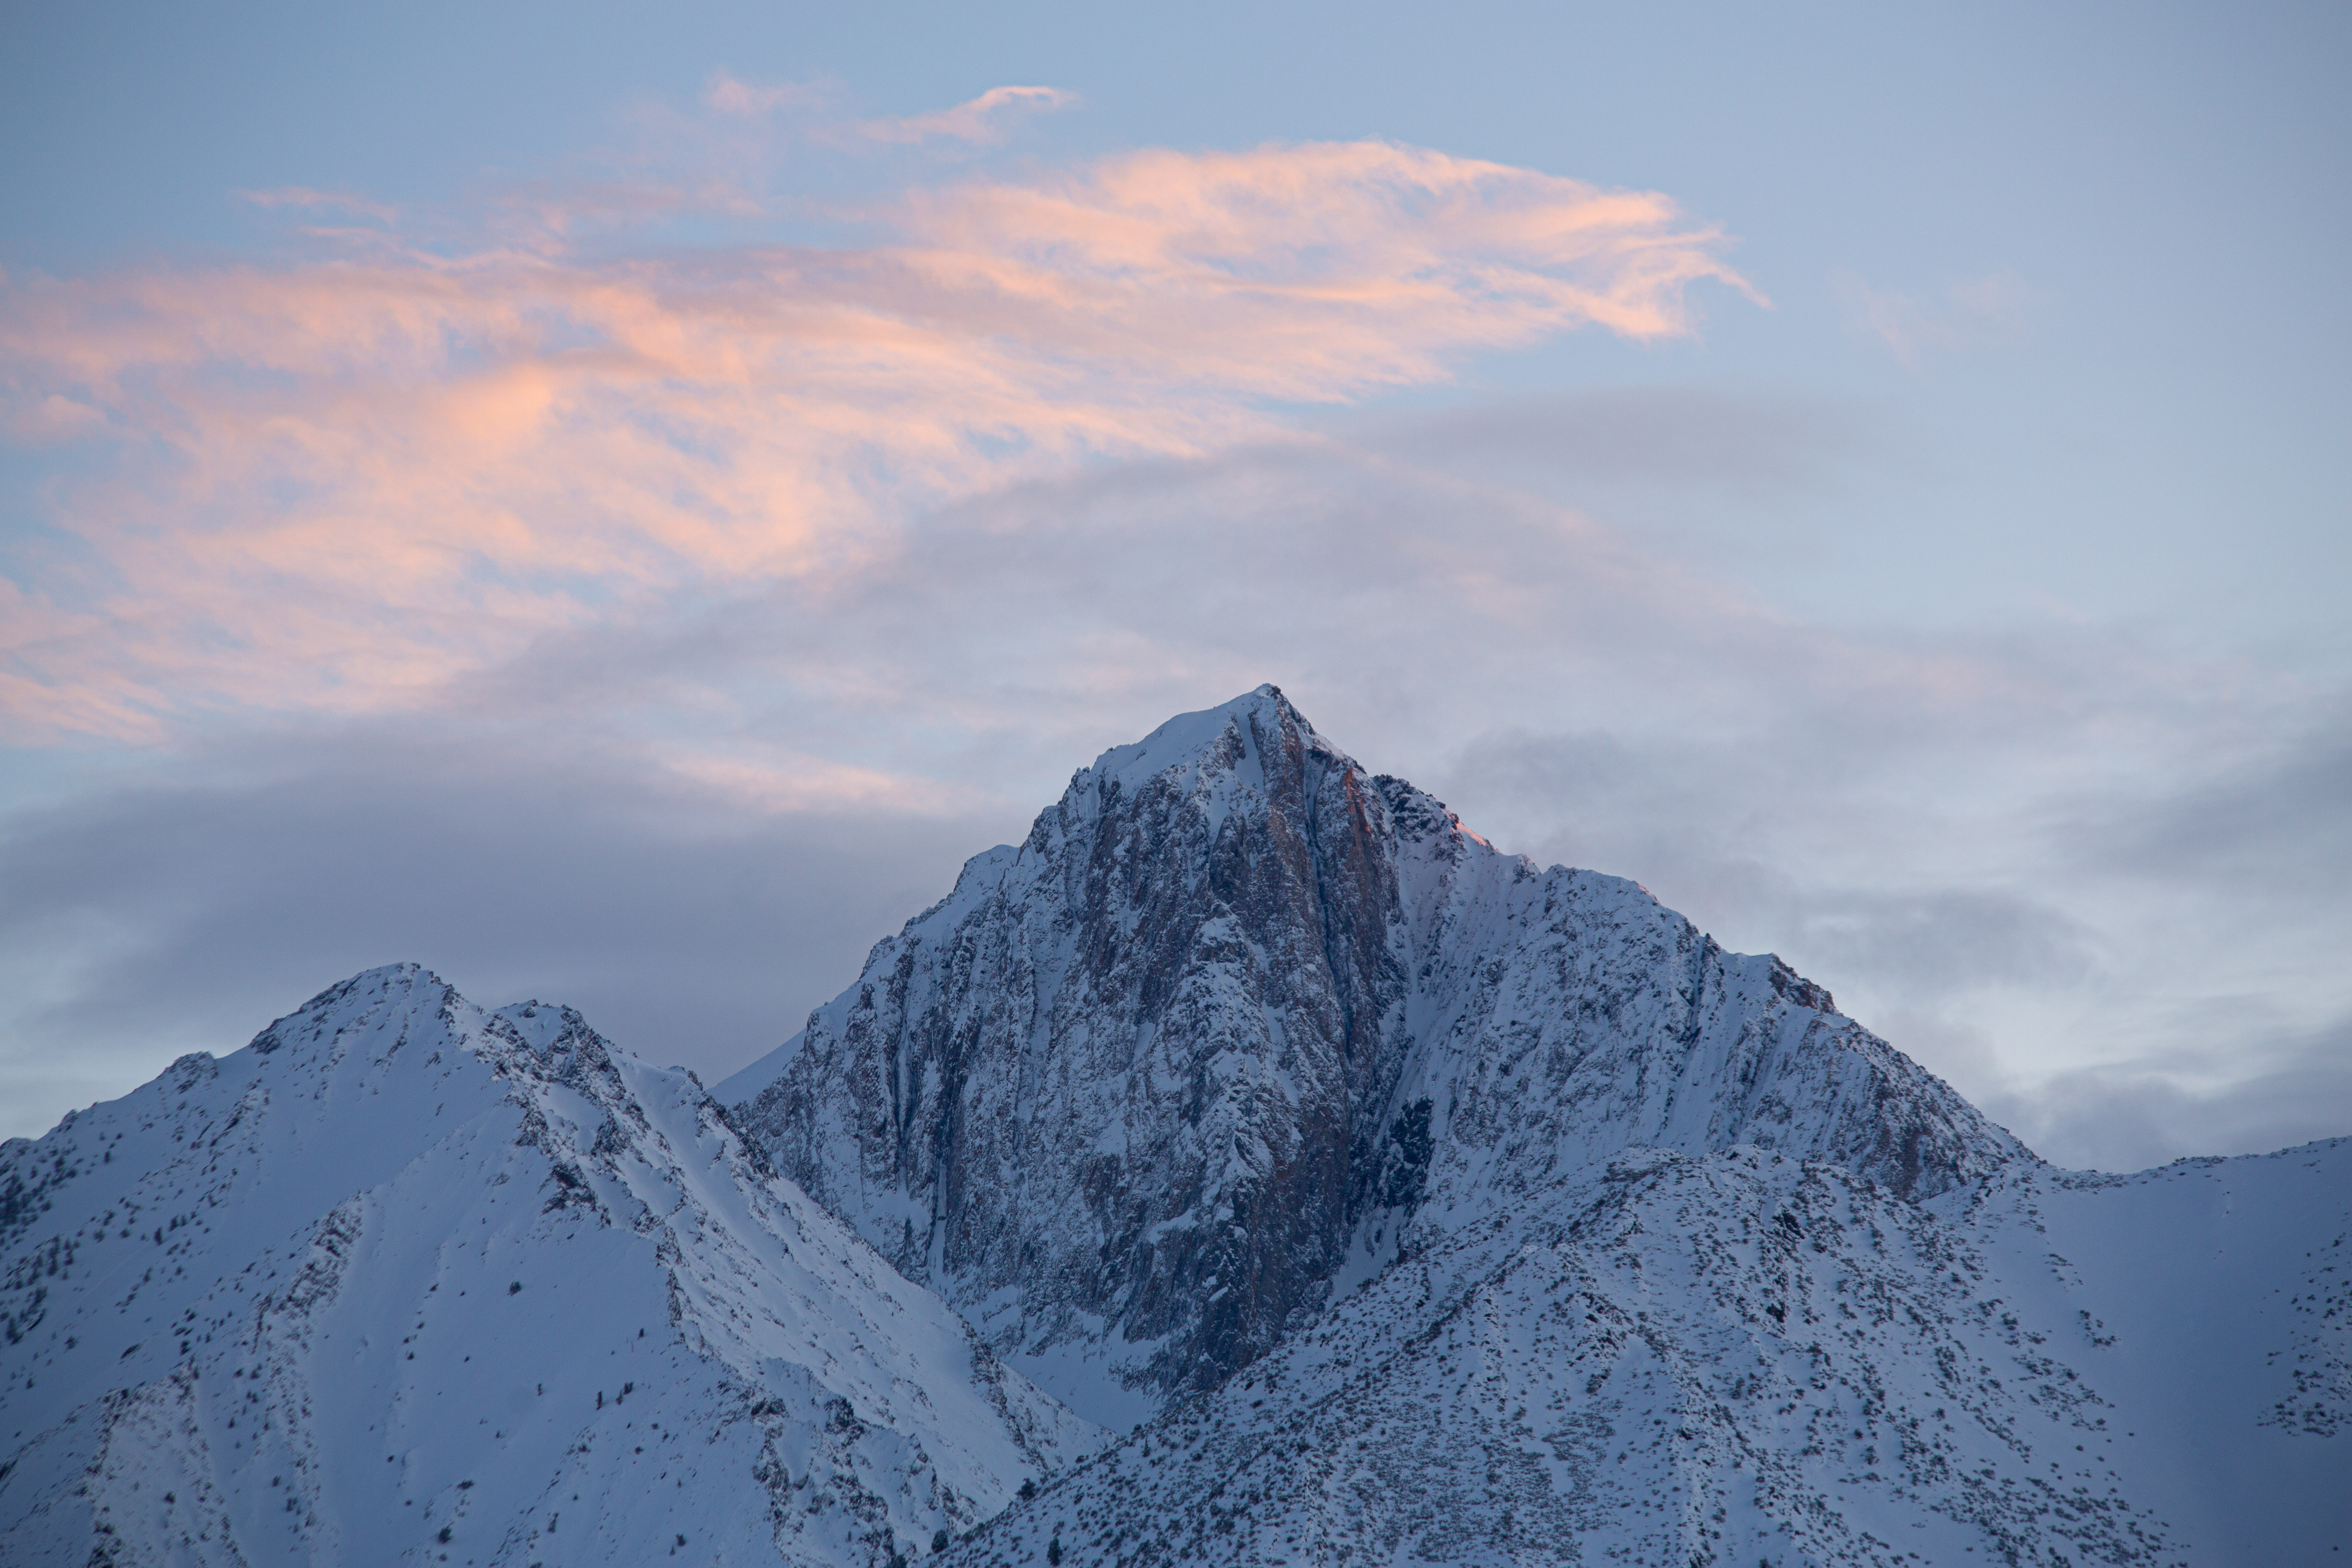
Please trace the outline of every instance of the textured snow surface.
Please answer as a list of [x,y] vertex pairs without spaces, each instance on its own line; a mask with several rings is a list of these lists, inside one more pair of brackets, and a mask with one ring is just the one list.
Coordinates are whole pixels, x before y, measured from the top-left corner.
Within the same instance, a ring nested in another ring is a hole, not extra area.
[[719,1089],[781,1167],[917,1279],[941,1291],[1043,1384],[1099,1421],[1125,1426],[1173,1392],[1215,1386],[1353,1281],[1632,1147],[1703,1152],[1743,1142],[1842,1164],[1921,1198],[2031,1157],[1945,1086],[1832,1008],[1828,995],[1772,958],[1729,955],[1634,883],[1500,854],[1410,784],[1365,773],[1269,687],[1108,752],[1038,818],[1027,840],[971,860],[950,897],[876,947],[862,977],[777,1053]]
[[2317,1564],[2352,1551],[2352,1138],[2255,1159],[2184,1164],[2122,1181],[2025,1169],[1969,1193],[1915,1205],[1842,1168],[1741,1148],[1708,1156],[1634,1152],[1391,1268],[1211,1395],[1192,1400],[993,1522],[952,1559],[958,1568],[1039,1563],[1057,1542],[1066,1568],[1148,1563],[2040,1564]]
[[688,1074],[653,1068],[608,1046],[572,1011],[532,1004],[486,1015],[419,968],[375,970],[327,992],[226,1059],[192,1055],[142,1089],[0,1150],[0,1563],[575,1563],[668,1560],[880,1564],[895,1546],[967,1528],[1101,1436],[1003,1367],[958,1319],[771,1170]]

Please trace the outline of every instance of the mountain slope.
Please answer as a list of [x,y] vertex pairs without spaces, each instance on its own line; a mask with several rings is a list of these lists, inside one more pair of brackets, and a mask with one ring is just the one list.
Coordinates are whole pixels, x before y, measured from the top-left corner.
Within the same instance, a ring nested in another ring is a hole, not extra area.
[[2022,1165],[1977,1191],[1912,1204],[1841,1167],[1738,1149],[1712,1155],[1634,1152],[1390,1269],[1213,1394],[1192,1400],[991,1523],[952,1559],[953,1568],[1036,1563],[1057,1543],[1065,1568],[1166,1563],[1644,1563],[1894,1568],[1898,1563],[2173,1564],[2236,1568],[2339,1561],[2352,1545],[2352,1138],[2261,1158],[2189,1163],[2132,1178],[2078,1177]]
[[880,1565],[899,1544],[967,1528],[1001,1508],[1017,1485],[1082,1451],[1097,1434],[1001,1364],[964,1325],[767,1167],[688,1075],[652,1068],[611,1047],[569,1011],[532,1004],[486,1015],[420,969],[375,970],[331,989],[226,1059],[190,1056],[143,1089],[0,1152],[0,1559],[12,1563],[517,1563],[691,1558]]
[[1269,686],[1106,753],[1039,817],[1026,841],[973,858],[948,899],[876,947],[860,979],[774,1056],[719,1087],[781,1167],[917,1279],[941,1291],[1044,1384],[1096,1418],[1125,1426],[1178,1391],[1213,1387],[1348,1286],[1560,1178],[1635,1147],[1701,1152],[1742,1142],[1845,1165],[1911,1196],[1933,1195],[2030,1156],[1939,1082],[1853,1023],[1775,959],[1729,955],[1632,882],[1503,856],[1411,784],[1365,773]]

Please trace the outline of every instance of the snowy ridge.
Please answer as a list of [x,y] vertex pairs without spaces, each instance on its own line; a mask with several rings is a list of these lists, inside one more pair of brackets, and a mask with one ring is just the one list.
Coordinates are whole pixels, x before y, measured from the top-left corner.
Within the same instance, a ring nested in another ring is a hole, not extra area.
[[[1406,1024],[1415,1046],[1391,1102],[1398,1116],[1427,1105],[1432,1151],[1419,1204],[1387,1206],[1423,1215],[1423,1235],[1451,1231],[1569,1173],[1641,1147],[1701,1152],[1746,1144],[1840,1163],[1919,1199],[1983,1178],[2031,1154],[1945,1085],[1836,1009],[1829,995],[1774,957],[1729,954],[1634,882],[1497,854],[1400,781],[1379,780],[1395,809],[1419,982]],[[1390,1215],[1376,1210],[1370,1219],[1374,1243]]]
[[860,979],[781,1049],[719,1089],[782,1168],[916,1278],[941,1291],[1043,1384],[1097,1419],[1126,1426],[1179,1389],[1213,1387],[1354,1280],[1559,1177],[1640,1146],[1698,1152],[1745,1142],[1846,1165],[1924,1197],[2031,1156],[1942,1085],[1849,1019],[1775,959],[1730,956],[1633,883],[1500,854],[1422,791],[1366,771],[1320,736],[1274,687],[1216,709],[1181,717],[1081,771],[1025,839],[971,860],[950,897],[876,947]]
[[609,1046],[571,1011],[530,1004],[487,1015],[414,965],[373,971],[330,990],[226,1059],[189,1056],[144,1089],[0,1151],[0,1559],[12,1563],[309,1562],[515,1563],[740,1556],[800,1563],[882,1564],[900,1546],[987,1518],[1024,1482],[1083,1452],[1097,1434],[1003,1366],[961,1322],[766,1167],[688,1075],[649,1068]]

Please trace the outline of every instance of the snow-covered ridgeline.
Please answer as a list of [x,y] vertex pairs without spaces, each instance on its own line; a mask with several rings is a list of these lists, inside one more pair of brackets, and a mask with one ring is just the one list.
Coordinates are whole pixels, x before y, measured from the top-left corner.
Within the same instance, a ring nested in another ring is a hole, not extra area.
[[188,1057],[144,1089],[0,1151],[0,1561],[557,1563],[743,1554],[807,1563],[871,1563],[991,1515],[1021,1483],[1076,1457],[1098,1435],[995,1360],[962,1322],[766,1166],[688,1075],[650,1068],[609,1047],[570,1011],[529,1004],[487,1015],[413,965],[372,972],[327,992],[229,1058]]

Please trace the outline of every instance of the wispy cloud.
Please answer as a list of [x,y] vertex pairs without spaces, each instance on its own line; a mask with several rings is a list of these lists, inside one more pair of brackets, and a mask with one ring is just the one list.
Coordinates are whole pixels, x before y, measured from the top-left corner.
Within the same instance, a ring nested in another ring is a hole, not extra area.
[[2021,330],[2032,303],[2032,293],[2016,274],[2003,269],[1953,285],[1924,300],[1904,292],[1874,289],[1853,274],[1840,275],[1835,285],[1848,301],[1859,328],[1879,340],[1903,364],[1915,365],[1927,353],[1965,351]]
[[857,124],[858,133],[874,141],[897,143],[915,143],[937,138],[984,143],[1001,141],[1008,115],[1068,107],[1076,102],[1076,95],[1048,86],[998,86],[971,100],[945,110],[908,117],[868,120]]
[[398,209],[352,192],[320,190],[305,187],[289,186],[266,189],[236,191],[236,196],[248,204],[262,208],[292,208],[346,213],[388,224],[397,220]]
[[[454,676],[630,598],[823,572],[878,549],[914,510],[1099,454],[1194,453],[1280,428],[1273,404],[1339,401],[1445,377],[1463,357],[1589,326],[1643,339],[1691,331],[1690,286],[1709,279],[1744,289],[1716,230],[1684,221],[1669,199],[1381,142],[1267,146],[1239,153],[1141,152],[1017,181],[975,176],[860,208],[866,244],[626,248],[612,236],[699,195],[685,184],[635,185],[603,205],[593,249],[555,220],[424,244],[402,236],[284,264],[147,269],[0,284],[0,395],[20,437],[101,433],[107,459],[58,481],[56,522],[88,546],[79,565],[20,566],[0,700],[15,734],[164,735],[174,716],[215,707],[361,711],[427,700]],[[984,116],[1034,99],[990,95],[940,117]]]
[[30,397],[9,410],[8,432],[20,441],[34,446],[70,441],[89,437],[104,429],[108,417],[97,408],[58,393],[48,393],[35,399]]
[[830,107],[840,100],[840,89],[831,82],[818,81],[760,84],[747,83],[723,71],[713,74],[702,93],[705,107],[723,115],[757,119],[787,110],[820,110]]

